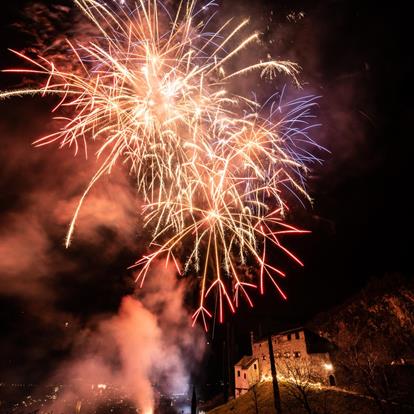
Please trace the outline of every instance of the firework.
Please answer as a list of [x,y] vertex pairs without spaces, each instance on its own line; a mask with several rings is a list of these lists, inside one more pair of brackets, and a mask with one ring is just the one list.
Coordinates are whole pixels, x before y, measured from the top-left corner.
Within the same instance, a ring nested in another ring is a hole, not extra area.
[[[318,146],[308,137],[315,98],[309,95],[284,105],[280,95],[275,94],[263,103],[244,95],[232,92],[246,73],[257,71],[261,77],[272,78],[279,74],[287,75],[297,84],[298,65],[288,61],[262,61],[234,70],[232,60],[246,49],[259,43],[259,33],[244,35],[248,20],[235,24],[230,20],[214,31],[210,30],[212,1],[199,8],[194,1],[182,2],[173,13],[156,0],[141,0],[131,8],[122,3],[105,3],[93,0],[74,0],[76,4],[99,31],[100,36],[86,44],[68,42],[68,49],[76,62],[76,70],[67,70],[42,57],[32,58],[17,52],[33,68],[9,71],[45,75],[45,80],[41,87],[2,92],[0,98],[37,94],[56,94],[62,98],[53,111],[62,111],[57,118],[64,124],[61,129],[34,142],[39,147],[58,141],[60,147],[71,146],[88,154],[88,144],[94,140],[100,145],[96,155],[102,162],[80,199],[66,237],[66,246],[70,245],[78,215],[86,196],[100,177],[111,172],[117,163],[127,163],[136,180],[138,193],[144,202],[142,217],[151,234],[146,253],[136,262],[138,282],[142,285],[153,262],[161,258],[173,261],[181,274],[196,275],[200,288],[200,303],[193,316],[193,324],[201,317],[205,327],[212,314],[207,308],[206,299],[214,289],[217,294],[219,321],[223,320],[225,303],[233,313],[242,296],[253,306],[248,290],[258,288],[262,294],[267,278],[286,299],[275,277],[285,274],[266,261],[266,249],[274,245],[300,264],[300,260],[280,243],[282,235],[304,233],[285,222],[284,216],[288,206],[286,194],[290,192],[309,199],[303,184],[308,162],[315,160],[308,145]],[[254,262],[258,269],[257,278],[248,277],[240,268]]]

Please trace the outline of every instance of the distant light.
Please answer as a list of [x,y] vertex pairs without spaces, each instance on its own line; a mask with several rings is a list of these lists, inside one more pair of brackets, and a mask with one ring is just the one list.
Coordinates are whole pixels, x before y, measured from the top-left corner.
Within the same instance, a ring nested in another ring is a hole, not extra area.
[[333,365],[330,363],[325,363],[324,366],[325,369],[329,371],[333,370]]

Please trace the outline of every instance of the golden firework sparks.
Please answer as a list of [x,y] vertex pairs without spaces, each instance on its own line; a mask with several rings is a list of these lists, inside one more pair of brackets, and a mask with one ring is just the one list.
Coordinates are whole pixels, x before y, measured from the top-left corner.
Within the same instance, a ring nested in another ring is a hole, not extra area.
[[[200,284],[200,303],[193,316],[193,324],[200,317],[207,329],[206,317],[212,317],[206,305],[206,298],[214,288],[218,294],[219,320],[223,321],[224,303],[234,312],[241,294],[253,306],[247,288],[258,288],[263,293],[265,276],[273,283],[282,296],[286,298],[274,275],[285,276],[281,270],[269,264],[266,259],[266,248],[270,245],[276,246],[301,265],[300,260],[280,243],[282,234],[304,233],[284,222],[284,215],[287,205],[285,193],[289,190],[308,198],[303,182],[307,162],[314,159],[310,152],[300,149],[299,142],[304,141],[316,145],[307,134],[314,96],[303,97],[283,106],[274,97],[262,104],[241,94],[231,92],[239,77],[253,71],[259,71],[261,76],[272,78],[282,73],[292,78],[297,83],[298,65],[288,61],[262,61],[230,71],[233,58],[258,42],[258,33],[242,36],[248,23],[247,19],[233,26],[232,18],[215,31],[210,30],[211,19],[203,20],[203,14],[213,3],[198,8],[195,1],[181,2],[173,17],[164,5],[154,0],[139,0],[132,9],[118,3],[105,3],[95,0],[74,0],[76,4],[100,32],[101,37],[84,44],[67,44],[77,62],[77,71],[66,71],[40,55],[36,60],[15,51],[34,68],[8,71],[44,75],[47,79],[41,87],[2,92],[0,98],[37,94],[56,94],[62,98],[54,110],[65,110],[63,115],[56,117],[65,123],[63,128],[34,142],[38,147],[58,141],[60,147],[74,146],[76,154],[81,146],[88,155],[88,142],[95,141],[100,144],[96,154],[101,164],[80,199],[67,233],[66,246],[70,245],[78,215],[86,196],[102,175],[109,174],[118,162],[127,162],[136,179],[138,192],[144,202],[143,213],[144,225],[152,230],[152,238],[148,243],[148,252],[134,264],[139,268],[137,280],[142,284],[152,263],[162,256],[174,262],[180,272],[198,275]],[[256,283],[237,269],[253,258],[260,269]]]

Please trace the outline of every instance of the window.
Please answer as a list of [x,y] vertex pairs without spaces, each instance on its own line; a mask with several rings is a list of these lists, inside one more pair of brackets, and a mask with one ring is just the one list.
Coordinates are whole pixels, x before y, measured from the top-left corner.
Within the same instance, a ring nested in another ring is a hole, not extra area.
[[291,336],[290,332],[287,336],[287,340],[290,341],[291,340]]
[[296,351],[295,353],[294,351],[294,357],[296,358],[300,358],[301,356],[301,352],[300,351]]
[[244,373],[244,379],[246,379],[246,373]]
[[262,355],[262,360],[266,360],[266,356],[264,355]]
[[276,353],[276,358],[280,358],[281,357],[281,353],[279,352]]
[[255,363],[254,366],[254,370],[257,370],[257,367]]
[[301,333],[297,332],[295,334],[295,339],[300,339],[300,334]]
[[237,371],[237,376],[240,377],[240,370]]
[[285,352],[284,354],[285,358],[290,358],[290,352]]

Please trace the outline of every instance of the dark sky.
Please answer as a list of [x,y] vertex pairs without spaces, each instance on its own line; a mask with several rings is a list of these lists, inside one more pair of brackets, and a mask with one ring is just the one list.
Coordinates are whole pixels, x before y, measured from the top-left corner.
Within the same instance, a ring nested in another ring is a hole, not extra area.
[[[289,56],[302,65],[305,90],[321,96],[319,114],[321,126],[314,136],[332,153],[323,155],[324,163],[313,170],[309,185],[314,202],[313,207],[292,211],[292,219],[302,227],[312,230],[312,235],[293,239],[288,242],[304,261],[305,267],[301,269],[291,266],[286,286],[290,301],[282,305],[278,297],[267,297],[251,315],[253,327],[259,320],[269,319],[274,323],[304,323],[319,311],[327,310],[341,302],[366,284],[367,280],[395,272],[410,275],[412,271],[410,256],[411,208],[408,198],[411,186],[410,117],[413,107],[410,95],[410,80],[413,64],[409,43],[409,23],[401,5],[381,5],[376,2],[338,1],[310,1],[306,2],[262,2],[252,15],[267,22],[274,12],[269,32],[264,35],[276,39],[277,56]],[[281,17],[292,11],[304,11],[305,18],[293,25]],[[251,7],[243,2],[239,7],[242,13]],[[248,329],[246,322],[247,315],[243,315],[241,324]],[[229,8],[234,7],[230,2],[226,2]]]
[[[320,154],[326,161],[312,171],[309,186],[314,205],[293,209],[291,218],[296,224],[312,231],[310,235],[293,238],[285,242],[304,260],[305,267],[300,269],[287,262],[288,279],[282,283],[290,299],[285,303],[271,289],[252,312],[245,309],[234,320],[238,341],[253,329],[304,323],[318,312],[327,310],[353,294],[371,278],[394,272],[411,275],[412,218],[410,196],[412,185],[411,177],[412,103],[410,94],[413,64],[410,41],[411,29],[410,15],[404,2],[381,2],[352,0],[291,2],[263,1],[255,2],[254,10],[249,0],[234,1],[223,0],[224,15],[249,16],[264,30],[264,40],[275,39],[268,47],[273,56],[294,59],[303,67],[304,91],[320,95],[318,118],[322,125],[313,136],[331,152]],[[0,119],[2,146],[6,148],[1,162],[8,167],[0,171],[0,183],[3,218],[1,224],[5,228],[11,213],[19,210],[24,200],[24,192],[38,185],[33,178],[44,166],[41,161],[28,161],[26,165],[10,167],[9,148],[18,144],[29,160],[34,151],[30,146],[34,133],[41,133],[50,108],[39,99],[34,101],[1,102]],[[99,253],[102,246],[87,245],[87,251],[80,249],[68,254],[81,255],[82,272],[72,281],[69,271],[64,271],[57,286],[52,286],[65,300],[58,306],[61,312],[87,315],[103,311],[114,312],[122,295],[131,290],[129,283],[118,276],[135,258],[129,250],[118,252],[109,268],[107,260],[100,264]],[[37,329],[36,315],[26,313],[25,301],[10,294],[3,287],[0,291],[0,323],[4,324],[0,344],[4,372],[10,373],[19,356],[36,374],[39,370],[35,365],[50,358],[46,341],[61,333],[53,327],[48,331],[43,324]],[[21,18],[21,11],[28,2],[21,0],[2,4],[0,47],[0,63],[3,69],[14,62],[5,48],[10,47],[22,48],[28,39],[10,25]],[[13,86],[17,77],[2,73],[0,83],[2,88]],[[57,350],[50,351],[55,362],[68,351],[62,344]],[[285,15],[304,12],[304,17],[293,24]],[[54,233],[57,246],[49,249],[62,250],[59,232],[64,226],[60,226]],[[102,285],[95,276],[102,271],[109,283]],[[27,351],[28,343],[34,343],[39,356]],[[33,111],[39,114],[37,120],[32,117]],[[23,137],[22,129],[31,132]]]

